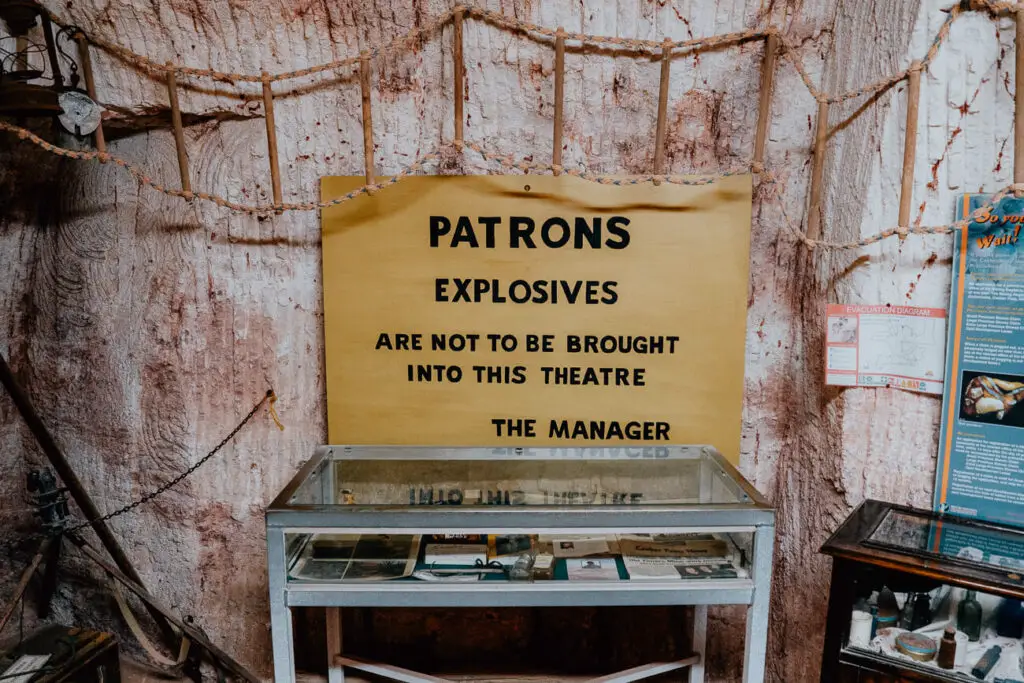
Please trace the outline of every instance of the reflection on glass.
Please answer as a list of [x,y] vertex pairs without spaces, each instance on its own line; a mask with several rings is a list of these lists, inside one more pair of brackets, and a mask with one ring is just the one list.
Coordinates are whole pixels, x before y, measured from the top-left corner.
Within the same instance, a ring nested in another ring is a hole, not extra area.
[[408,535],[309,533],[293,535],[288,576],[291,583],[324,583],[402,579],[412,581],[491,580],[560,580],[701,581],[749,578],[749,551],[752,533],[609,534],[442,534]]
[[318,534],[313,536],[293,563],[289,576],[292,580],[316,582],[349,581],[375,581],[393,579],[411,575],[415,567],[420,547],[420,537],[409,535],[350,535]]
[[890,510],[869,539],[873,542],[902,550],[926,552],[997,567],[1024,571],[1024,533],[972,524],[963,524],[947,518],[939,521],[923,515],[894,510]]
[[717,461],[697,447],[494,449],[483,448],[431,449],[338,446],[322,464],[310,472],[291,498],[291,504],[424,505],[500,505],[504,506],[753,504],[750,498]]

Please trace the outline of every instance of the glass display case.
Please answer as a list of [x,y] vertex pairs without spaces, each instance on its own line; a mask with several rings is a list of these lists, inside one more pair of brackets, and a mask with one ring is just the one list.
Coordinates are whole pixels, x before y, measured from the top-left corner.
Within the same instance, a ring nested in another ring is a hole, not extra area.
[[834,558],[821,681],[832,683],[852,681],[933,681],[937,682],[996,681],[1016,683],[1024,679],[1024,652],[1020,643],[1024,632],[1024,530],[869,500],[858,507],[821,549]]
[[622,448],[444,448],[365,446],[321,446],[269,507],[266,516],[275,680],[281,683],[295,680],[291,607],[327,607],[330,681],[343,681],[345,666],[400,680],[444,680],[341,653],[339,607],[413,607],[694,605],[692,652],[676,661],[652,664],[601,681],[633,680],[687,667],[691,682],[703,681],[707,604],[748,604],[744,682],[763,681],[775,514],[757,491],[713,447],[673,446]]

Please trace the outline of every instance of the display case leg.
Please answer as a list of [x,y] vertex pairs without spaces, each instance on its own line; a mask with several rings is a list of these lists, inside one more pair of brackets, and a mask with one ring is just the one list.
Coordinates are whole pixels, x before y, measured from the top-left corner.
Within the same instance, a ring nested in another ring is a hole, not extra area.
[[708,605],[694,605],[693,610],[693,616],[691,649],[693,653],[699,657],[698,661],[689,667],[689,683],[704,683],[705,677],[705,660],[707,636]]
[[771,578],[774,537],[774,526],[758,526],[755,532],[751,573],[754,583],[753,599],[748,609],[746,629],[745,656],[743,675],[743,683],[763,683],[766,657],[771,587]]
[[295,683],[294,651],[292,616],[286,601],[287,562],[285,546],[285,535],[282,529],[267,528],[270,613],[275,683]]
[[825,628],[825,633],[820,682],[840,681],[839,654],[843,648],[850,621],[852,608],[856,597],[856,583],[850,578],[856,575],[849,562],[839,558],[833,558],[831,581],[831,593],[829,597]]
[[341,616],[340,607],[328,607],[325,609],[326,615],[327,647],[328,661],[328,683],[344,683],[345,679],[344,666],[337,660],[337,656],[343,654],[343,642]]

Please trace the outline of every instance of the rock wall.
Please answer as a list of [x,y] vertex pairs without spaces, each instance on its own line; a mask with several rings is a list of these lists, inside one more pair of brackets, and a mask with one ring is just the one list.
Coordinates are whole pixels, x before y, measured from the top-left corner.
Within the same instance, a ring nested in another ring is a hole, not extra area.
[[[259,219],[165,197],[142,187],[115,165],[59,161],[6,139],[0,150],[0,282],[0,346],[102,509],[117,508],[178,473],[218,442],[272,384],[287,431],[261,418],[183,486],[111,524],[150,589],[182,613],[195,615],[214,640],[265,676],[270,672],[262,510],[325,435],[318,219],[314,212]],[[947,305],[950,239],[916,237],[849,252],[807,252],[782,230],[782,215],[763,186],[754,195],[742,469],[779,508],[779,533],[769,659],[770,681],[817,680],[829,564],[816,550],[849,510],[866,496],[926,506],[930,501],[940,401],[893,390],[835,390],[822,386],[824,308],[827,302]],[[158,4],[131,0],[49,0],[50,9],[94,34],[161,61],[243,72],[295,69],[352,54],[420,26],[449,8],[438,1],[178,0]],[[490,0],[488,8],[551,27],[608,35],[685,39],[773,24],[782,28],[816,80],[835,93],[877,79],[923,55],[945,15],[940,0],[846,3],[819,0],[605,0],[583,4]],[[1012,168],[1013,19],[962,18],[923,81],[913,218],[927,224],[949,222],[955,192],[1003,187]],[[566,57],[564,165],[617,173],[648,172],[652,165],[659,68],[651,59],[572,51]],[[678,58],[672,68],[666,158],[672,172],[717,172],[749,160],[754,136],[763,43]],[[476,20],[465,24],[466,136],[497,151],[550,159],[553,50]],[[863,98],[833,107],[825,175],[824,236],[843,241],[896,224],[906,90],[901,84],[865,108]],[[344,71],[280,88],[275,104],[286,202],[310,200],[322,175],[360,175],[363,167],[358,79]],[[380,60],[373,74],[375,160],[380,173],[391,173],[452,136],[451,28],[413,50]],[[182,100],[194,187],[250,202],[271,200],[259,88],[240,98],[227,85],[184,81]],[[177,164],[163,83],[99,52],[94,57],[100,99],[118,115],[108,130],[112,151],[149,169],[157,180],[177,187]],[[791,64],[779,62],[766,165],[780,182],[791,216],[804,213],[816,105]],[[33,528],[22,494],[23,475],[42,458],[7,399],[0,397],[0,540],[10,540]],[[120,628],[91,569],[72,555],[55,604],[59,620]],[[738,680],[742,610],[712,612],[711,671],[714,680]],[[25,548],[0,554],[5,596],[28,557]],[[444,172],[477,174],[489,168],[477,156],[446,154]],[[528,617],[511,617],[513,629],[527,627]]]

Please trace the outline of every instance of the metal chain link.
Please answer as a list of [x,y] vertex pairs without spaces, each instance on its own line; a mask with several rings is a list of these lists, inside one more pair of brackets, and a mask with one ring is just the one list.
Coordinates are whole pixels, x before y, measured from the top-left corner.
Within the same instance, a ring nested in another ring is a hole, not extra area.
[[[97,523],[105,522],[131,511],[140,506],[145,504],[179,484],[201,467],[226,446],[252,419],[264,404],[277,399],[273,389],[269,389],[261,400],[257,402],[228,435],[221,440],[217,445],[194,464],[178,475],[153,491],[114,511],[95,519],[85,521],[63,529],[60,533],[72,533],[80,531]],[[26,542],[46,538],[46,534],[38,533],[0,545],[5,550],[9,550]]]

